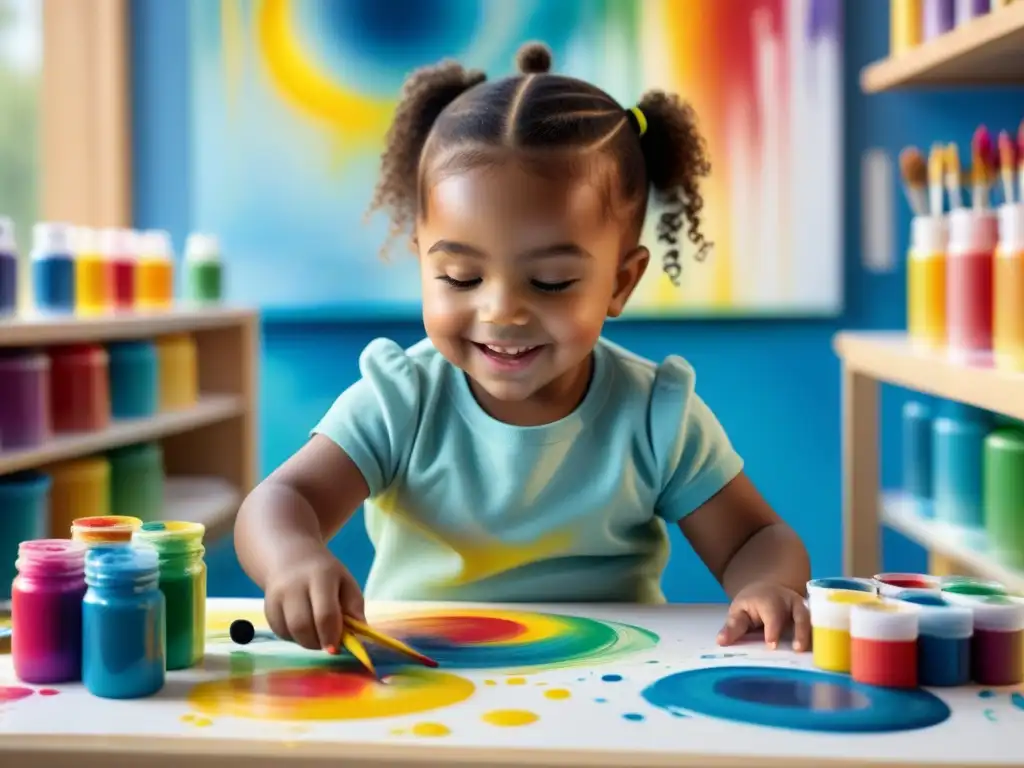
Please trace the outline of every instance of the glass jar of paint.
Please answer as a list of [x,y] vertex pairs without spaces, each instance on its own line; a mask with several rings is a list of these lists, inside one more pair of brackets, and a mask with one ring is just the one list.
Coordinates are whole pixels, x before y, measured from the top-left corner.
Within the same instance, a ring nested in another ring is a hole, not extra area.
[[114,419],[134,419],[151,417],[159,411],[159,370],[158,357],[155,345],[148,341],[124,341],[108,345],[111,393],[111,412]]
[[51,480],[46,474],[35,471],[26,471],[8,475],[0,476],[0,604],[5,604],[11,600],[12,583],[16,575],[15,563],[19,553],[19,542],[44,538],[47,534],[47,516]]
[[0,449],[6,450],[25,449],[38,447],[52,435],[52,425],[50,409],[50,359],[44,353],[14,352],[0,356]]
[[971,644],[974,620],[972,611],[966,607],[953,604],[939,594],[915,592],[897,594],[897,599],[916,605],[919,612],[919,628],[917,653],[918,669],[918,683],[922,686],[946,687],[966,685],[971,681]]
[[110,421],[110,400],[108,355],[102,346],[91,344],[84,344],[52,348],[49,352],[51,363],[51,408],[53,428],[56,433],[68,433],[98,431],[107,427]]
[[76,681],[81,678],[82,646],[82,602],[86,592],[84,573],[85,548],[80,544],[64,539],[41,539],[22,542],[19,547],[16,565],[18,574],[13,583],[11,653],[15,673],[20,680],[33,684],[51,684]]
[[194,407],[198,400],[198,367],[196,342],[190,333],[165,335],[156,340],[159,365],[160,391],[160,408],[164,411],[172,411]]
[[223,288],[223,267],[221,262],[219,241],[215,236],[198,233],[192,233],[186,243],[185,255],[187,295],[189,301],[199,304],[217,303],[221,300]]
[[18,258],[13,221],[7,217],[0,217],[0,318],[4,318],[15,314],[17,310],[18,296]]
[[33,228],[33,248],[31,254],[35,309],[44,314],[71,314],[75,309],[75,263],[72,240],[72,227],[68,224],[53,222],[39,222]]
[[993,554],[1002,563],[1016,569],[1024,569],[1024,426],[1008,425],[995,429],[986,437],[984,445],[984,514],[986,531]]
[[111,304],[115,310],[124,311],[133,309],[135,305],[135,265],[134,238],[131,230],[119,228],[107,228],[100,231],[100,251],[107,263],[111,274]]
[[159,570],[157,554],[151,547],[103,545],[94,547],[86,554],[85,573],[87,589],[82,605],[82,680],[89,693],[103,698],[126,699],[145,697],[158,692],[164,685],[166,673],[165,637],[165,599],[159,588]]
[[921,42],[923,30],[921,6],[919,2],[904,2],[897,0],[890,4],[890,56],[898,56],[918,46]]
[[76,312],[86,315],[94,315],[109,311],[112,307],[112,276],[111,267],[101,252],[98,231],[88,227],[78,227],[75,232],[75,278]]
[[919,349],[936,350],[944,348],[946,341],[946,262],[947,232],[945,218],[938,216],[916,216],[912,221],[911,247],[908,253],[907,272],[908,336],[912,344]]
[[850,616],[851,657],[850,674],[856,682],[883,687],[900,688],[914,688],[918,686],[917,664],[917,647],[919,614],[913,606],[888,598],[883,598],[875,603],[864,603],[852,606]]
[[203,545],[204,525],[182,521],[146,522],[135,534],[135,540],[151,546],[157,551],[159,557],[160,577],[159,585],[166,601],[166,634],[167,670],[173,670],[189,668],[200,662],[204,655],[206,627],[207,568],[204,559],[205,549]]
[[100,455],[65,461],[51,466],[48,471],[52,481],[50,494],[49,535],[54,538],[68,538],[75,520],[80,517],[83,510],[88,510],[95,517],[107,518],[110,514],[110,466],[105,456]]
[[983,453],[984,441],[990,429],[991,417],[983,411],[960,403],[949,402],[944,404],[933,424],[933,507],[936,520],[981,531],[984,523],[983,492]]
[[995,257],[994,276],[993,345],[996,366],[1006,370],[1024,370],[1024,202],[1002,205],[998,210],[999,230],[999,242]]
[[164,502],[164,473],[162,448],[159,443],[153,442],[126,446],[112,450],[107,454],[111,468],[111,513],[116,516],[136,517],[144,522],[160,519]]
[[137,238],[136,286],[136,304],[141,309],[169,309],[173,304],[174,264],[170,234],[161,230],[151,230],[141,233]]
[[952,603],[970,608],[974,619],[974,631],[971,647],[971,679],[979,685],[1001,686],[1018,685],[1024,681],[1024,599],[1017,599],[1003,595],[978,596],[953,593],[946,593],[946,598]]
[[967,362],[983,359],[991,353],[993,320],[993,280],[994,254],[997,246],[998,226],[995,214],[988,210],[956,208],[949,215],[949,242],[947,251],[947,303],[946,314],[948,351],[954,359]]
[[931,40],[951,30],[955,26],[954,0],[925,0],[923,26],[923,36],[925,40]]
[[74,519],[71,528],[72,539],[83,543],[88,546],[128,544],[132,541],[133,533],[141,527],[142,521],[136,517],[108,515],[110,516],[94,516]]
[[931,409],[927,403],[915,400],[910,400],[904,404],[902,411],[902,451],[903,489],[908,502],[913,505],[914,510],[924,516],[930,516],[932,512],[931,507],[933,475],[932,457],[933,447],[933,426]]
[[991,0],[956,0],[955,11],[955,22],[957,26],[963,25],[968,23],[978,16],[988,13],[991,9]]
[[818,668],[829,671],[845,673],[850,672],[851,658],[851,644],[850,623],[851,609],[856,605],[879,602],[880,598],[871,592],[837,590],[831,593],[815,594],[809,599],[809,607],[812,630],[812,652],[813,662]]

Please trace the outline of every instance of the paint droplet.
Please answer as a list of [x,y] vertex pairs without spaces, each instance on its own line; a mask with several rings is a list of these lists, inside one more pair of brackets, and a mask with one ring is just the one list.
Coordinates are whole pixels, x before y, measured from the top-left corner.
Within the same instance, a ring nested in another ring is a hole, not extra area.
[[1012,693],[1010,698],[1011,702],[1015,707],[1019,709],[1024,710],[1024,694],[1017,692]]
[[597,698],[596,697],[595,702],[600,703],[606,703],[607,701],[607,699],[603,698]]
[[554,700],[562,700],[570,698],[571,694],[569,690],[565,689],[551,689],[544,692],[546,698]]
[[58,690],[50,688],[46,688],[38,690],[39,695],[44,696],[54,696],[60,693]]
[[624,719],[635,722],[644,721],[644,716],[637,713],[629,713],[622,716]]
[[400,736],[405,734],[405,730],[400,728],[396,728],[389,731],[390,735],[396,736]]
[[7,702],[20,700],[30,696],[35,692],[31,689],[17,686],[0,686],[0,702]]
[[213,721],[205,716],[194,714],[186,714],[180,718],[182,722],[188,723],[197,727],[207,727],[212,725]]
[[622,676],[618,674],[607,674],[602,676],[602,680],[606,682],[618,682],[623,680]]
[[438,723],[432,723],[428,722],[414,725],[411,730],[413,735],[424,737],[440,737],[448,735],[452,732],[445,725]]
[[983,690],[978,693],[979,698],[993,698],[996,694],[990,690]]
[[506,680],[508,685],[525,685],[526,681],[525,677],[511,677]]
[[491,680],[489,679],[484,681],[485,685],[492,686],[496,685],[497,684],[495,680]]
[[535,713],[524,710],[494,710],[484,714],[481,719],[492,725],[504,727],[515,727],[527,725],[536,722],[539,718]]
[[995,723],[997,719],[995,713],[992,709],[984,709],[984,715],[988,720]]
[[645,663],[649,664],[657,664],[660,662],[657,660],[650,660]]
[[535,684],[537,685],[535,686],[542,687],[547,685],[547,682],[539,682]]
[[705,654],[700,657],[703,660],[724,659],[741,657],[745,657],[748,654],[742,653],[713,653],[711,654]]

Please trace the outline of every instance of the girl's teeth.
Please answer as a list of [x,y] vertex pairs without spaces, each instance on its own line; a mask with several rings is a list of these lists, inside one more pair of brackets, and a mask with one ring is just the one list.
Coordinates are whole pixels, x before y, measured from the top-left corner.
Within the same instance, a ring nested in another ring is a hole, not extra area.
[[533,347],[497,347],[489,345],[486,345],[489,350],[498,354],[509,356],[515,356],[524,353],[533,349]]

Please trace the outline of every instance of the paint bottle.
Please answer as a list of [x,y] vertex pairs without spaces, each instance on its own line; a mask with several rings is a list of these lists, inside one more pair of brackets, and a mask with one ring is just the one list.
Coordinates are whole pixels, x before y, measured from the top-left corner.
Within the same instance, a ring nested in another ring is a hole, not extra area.
[[960,362],[987,360],[992,348],[994,255],[998,238],[998,223],[993,211],[958,208],[949,213],[949,241],[947,259],[947,307],[946,311],[948,352],[953,359]]
[[15,564],[19,554],[19,542],[46,537],[47,528],[47,514],[51,481],[47,475],[36,471],[26,471],[0,476],[0,603],[6,607],[11,599],[12,583],[16,575]]
[[95,315],[108,311],[111,306],[112,283],[110,265],[101,252],[98,231],[89,227],[79,227],[75,233],[75,281],[76,311],[83,315]]
[[18,258],[13,220],[7,217],[0,217],[0,319],[14,315],[17,311],[18,285]]
[[162,448],[159,443],[152,442],[126,446],[112,450],[107,454],[111,468],[111,513],[115,516],[138,518],[144,522],[160,519],[163,511],[164,497],[164,473]]
[[199,304],[217,303],[222,299],[223,285],[223,270],[220,254],[219,240],[214,236],[194,232],[187,238],[185,254],[186,276],[186,295],[189,301]]
[[173,306],[174,265],[173,260],[173,251],[169,233],[161,230],[152,230],[141,233],[138,239],[138,257],[136,271],[137,306],[142,309],[153,310],[166,310]]
[[967,607],[953,604],[938,594],[924,594],[915,592],[899,594],[896,598],[917,605],[919,612],[919,629],[917,646],[918,664],[918,684],[924,686],[946,687],[965,685],[970,682],[971,643],[974,623],[973,612]]
[[86,592],[84,576],[84,546],[65,539],[43,539],[23,542],[19,545],[16,565],[18,573],[13,585],[11,653],[15,673],[20,680],[32,684],[52,684],[78,681],[81,677],[82,649],[82,602]]
[[851,656],[850,675],[856,682],[883,687],[900,688],[913,688],[917,686],[917,644],[919,628],[919,612],[912,604],[883,597],[879,602],[853,605],[850,616]]
[[102,346],[91,344],[82,344],[54,348],[50,349],[51,371],[50,405],[53,430],[57,433],[91,432],[105,429],[110,423],[110,401],[108,355]]
[[164,686],[166,671],[165,636],[165,599],[159,588],[159,569],[157,553],[150,547],[103,545],[94,547],[87,553],[85,563],[86,592],[82,606],[82,680],[87,690],[95,696],[114,699],[140,698],[154,694]]
[[924,517],[932,514],[931,508],[933,473],[932,461],[933,439],[933,426],[931,409],[928,404],[913,399],[904,404],[902,411],[902,451],[903,489],[909,503],[913,504],[916,511]]
[[851,657],[851,646],[850,623],[851,609],[856,605],[878,602],[879,598],[870,592],[836,591],[828,594],[814,594],[809,601],[812,630],[813,663],[820,669],[844,673],[850,671]]
[[204,656],[205,636],[205,609],[207,593],[207,570],[204,558],[203,538],[205,531],[204,525],[192,522],[169,521],[165,522],[146,522],[134,535],[135,540],[153,546],[159,555],[160,578],[159,585],[165,597],[166,609],[166,649],[168,670],[185,669],[198,664]]
[[34,448],[39,446],[49,439],[52,433],[52,424],[50,410],[50,359],[43,353],[15,352],[0,355],[0,448],[6,451]]
[[809,598],[818,595],[827,595],[837,591],[843,591],[866,592],[872,594],[877,594],[877,585],[873,580],[855,577],[826,577],[811,580],[806,583],[806,591]]
[[943,216],[917,216],[912,219],[911,230],[911,243],[907,264],[908,335],[911,342],[916,348],[926,350],[940,350],[945,347],[947,331],[946,327],[947,223]]
[[112,414],[115,419],[134,419],[151,417],[159,411],[159,363],[155,345],[148,341],[126,341],[113,343],[108,346],[110,366]]
[[968,23],[977,17],[985,14],[990,11],[990,0],[956,0],[955,9],[955,21],[957,26],[963,25]]
[[1024,569],[1024,427],[1014,425],[998,427],[986,437],[984,445],[984,515],[987,537],[994,555],[1003,564],[1019,570]]
[[882,573],[874,576],[874,581],[878,584],[879,593],[884,597],[892,597],[908,591],[939,593],[942,583],[939,578],[928,574],[908,573],[894,573]]
[[922,0],[890,0],[890,56],[898,56],[916,47],[921,43],[922,35]]
[[995,686],[1018,685],[1024,681],[1024,600],[1017,600],[1004,596],[973,596],[950,593],[945,596],[950,602],[968,607],[972,610],[974,619],[974,631],[971,650],[971,677],[976,684]]
[[69,224],[50,222],[40,222],[33,226],[33,248],[31,254],[35,309],[40,313],[61,315],[73,313],[75,306],[75,260],[73,250],[73,229]]
[[75,521],[84,509],[92,512],[94,517],[107,518],[110,513],[110,465],[105,456],[98,455],[70,460],[51,466],[49,472],[52,482],[50,497],[49,536],[53,538],[68,538]]
[[1024,203],[1002,205],[998,210],[999,232],[999,242],[994,262],[993,348],[996,366],[1006,370],[1024,370]]
[[931,40],[951,30],[955,24],[954,0],[925,0],[923,12],[923,36],[925,40]]
[[198,401],[198,367],[196,343],[191,334],[181,333],[159,337],[156,341],[156,346],[159,363],[160,391],[160,407],[162,411],[173,411],[194,407]]
[[100,232],[100,250],[108,265],[111,277],[111,304],[116,311],[130,311],[135,307],[136,279],[135,271],[136,267],[133,234],[131,230],[119,228],[106,228]]
[[933,445],[933,507],[936,520],[979,531],[984,527],[983,488],[983,470],[982,465],[984,440],[990,430],[991,416],[976,408],[959,403],[947,402],[942,407],[933,425],[934,440]]
[[107,515],[76,518],[72,523],[71,529],[72,539],[83,543],[87,546],[129,544],[135,531],[141,527],[142,521],[136,517]]

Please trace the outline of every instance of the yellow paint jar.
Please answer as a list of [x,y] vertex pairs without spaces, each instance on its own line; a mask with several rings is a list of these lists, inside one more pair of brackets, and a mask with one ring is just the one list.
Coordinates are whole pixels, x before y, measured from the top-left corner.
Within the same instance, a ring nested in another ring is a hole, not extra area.
[[72,522],[77,518],[92,516],[106,516],[110,514],[110,478],[111,474],[109,461],[104,456],[95,456],[56,464],[48,470],[52,480],[50,495],[50,537],[55,538],[68,538],[71,534]]
[[890,55],[897,56],[919,46],[922,40],[923,26],[922,0],[890,0]]
[[907,279],[907,310],[908,334],[912,343],[920,349],[941,350],[946,344],[946,262],[947,228],[944,218],[935,216],[919,216],[912,219],[911,246],[908,254]]
[[812,630],[813,664],[823,670],[846,673],[850,671],[851,657],[850,612],[854,605],[880,602],[880,598],[873,593],[855,591],[837,590],[831,593],[813,595],[810,600],[810,609]]
[[75,233],[75,279],[74,277],[76,313],[87,315],[95,315],[106,311],[111,307],[112,291],[112,274],[110,265],[101,252],[97,231],[88,228],[79,228]]
[[198,375],[197,352],[194,338],[189,334],[172,334],[156,339],[159,373],[159,402],[161,410],[166,411],[185,409],[195,406],[198,400]]
[[999,241],[994,262],[993,283],[993,345],[996,367],[1008,370],[1024,370],[1024,203],[1002,205],[998,210]]
[[174,283],[174,272],[173,251],[169,233],[162,231],[148,231],[141,234],[138,239],[138,259],[136,265],[136,305],[142,309],[167,309],[173,307]]

